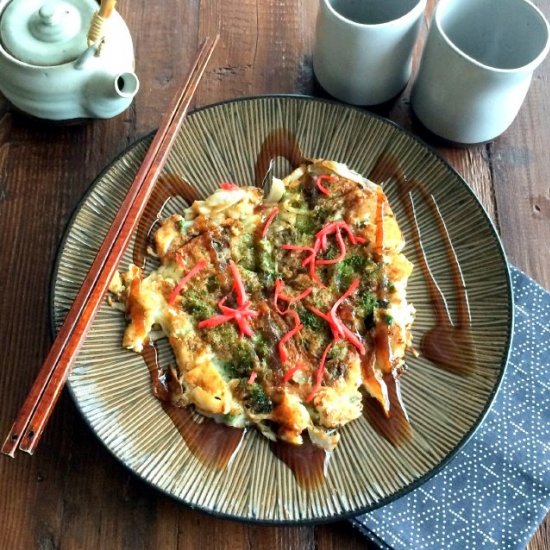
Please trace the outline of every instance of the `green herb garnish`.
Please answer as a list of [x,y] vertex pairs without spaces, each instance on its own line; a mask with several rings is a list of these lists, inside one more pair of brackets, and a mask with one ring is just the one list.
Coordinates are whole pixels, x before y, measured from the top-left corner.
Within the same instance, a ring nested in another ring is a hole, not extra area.
[[271,400],[267,395],[263,387],[259,383],[255,383],[247,387],[247,395],[245,399],[245,403],[247,407],[257,414],[267,414],[273,410],[273,404]]
[[368,259],[364,255],[358,254],[352,254],[336,265],[336,277],[337,283],[340,289],[348,288],[354,278],[363,276],[366,267],[368,263]]
[[320,331],[325,323],[322,319],[310,311],[302,308],[299,312],[299,316],[301,321],[304,326],[316,332]]
[[194,317],[198,321],[206,319],[214,314],[214,308],[205,301],[204,295],[194,290],[190,290],[185,293],[182,303],[183,309]]

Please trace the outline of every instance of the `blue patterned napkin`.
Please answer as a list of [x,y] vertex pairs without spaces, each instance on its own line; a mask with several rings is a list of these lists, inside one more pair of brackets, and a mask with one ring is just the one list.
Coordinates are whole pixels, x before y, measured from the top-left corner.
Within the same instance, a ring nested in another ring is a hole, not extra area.
[[509,365],[500,390],[489,414],[472,439],[443,471],[414,491],[390,504],[352,520],[353,524],[367,537],[384,549],[406,550],[523,549],[550,508],[550,294],[517,269],[511,268],[515,302],[515,328]]

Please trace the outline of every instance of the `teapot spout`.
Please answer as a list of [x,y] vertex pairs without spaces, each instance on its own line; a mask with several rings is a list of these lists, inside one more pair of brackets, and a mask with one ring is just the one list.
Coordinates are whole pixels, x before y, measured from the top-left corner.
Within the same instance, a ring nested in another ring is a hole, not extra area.
[[139,80],[136,74],[130,71],[126,71],[115,74],[103,73],[97,73],[91,78],[86,90],[86,107],[91,116],[101,118],[110,118],[119,114],[128,108],[139,89]]
[[123,98],[133,98],[139,90],[139,80],[136,74],[128,71],[118,74],[114,81],[115,92],[118,97]]

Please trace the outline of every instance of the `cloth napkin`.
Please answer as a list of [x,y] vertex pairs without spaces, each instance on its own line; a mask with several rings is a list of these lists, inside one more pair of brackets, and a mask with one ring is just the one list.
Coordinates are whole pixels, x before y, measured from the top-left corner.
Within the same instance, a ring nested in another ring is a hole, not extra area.
[[489,414],[469,443],[439,474],[409,494],[381,508],[352,520],[353,525],[382,549],[409,550],[524,549],[550,507],[550,294],[516,268],[511,268],[515,302],[515,327],[509,364],[499,392]]

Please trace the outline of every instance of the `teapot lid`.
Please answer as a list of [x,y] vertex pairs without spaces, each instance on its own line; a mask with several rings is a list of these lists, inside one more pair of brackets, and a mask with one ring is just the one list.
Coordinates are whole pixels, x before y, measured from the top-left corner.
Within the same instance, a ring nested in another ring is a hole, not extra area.
[[91,0],[11,0],[0,17],[0,40],[3,47],[14,57],[20,61],[34,65],[43,66],[57,65],[69,62],[79,57],[87,47],[86,37],[89,23],[98,6]]

